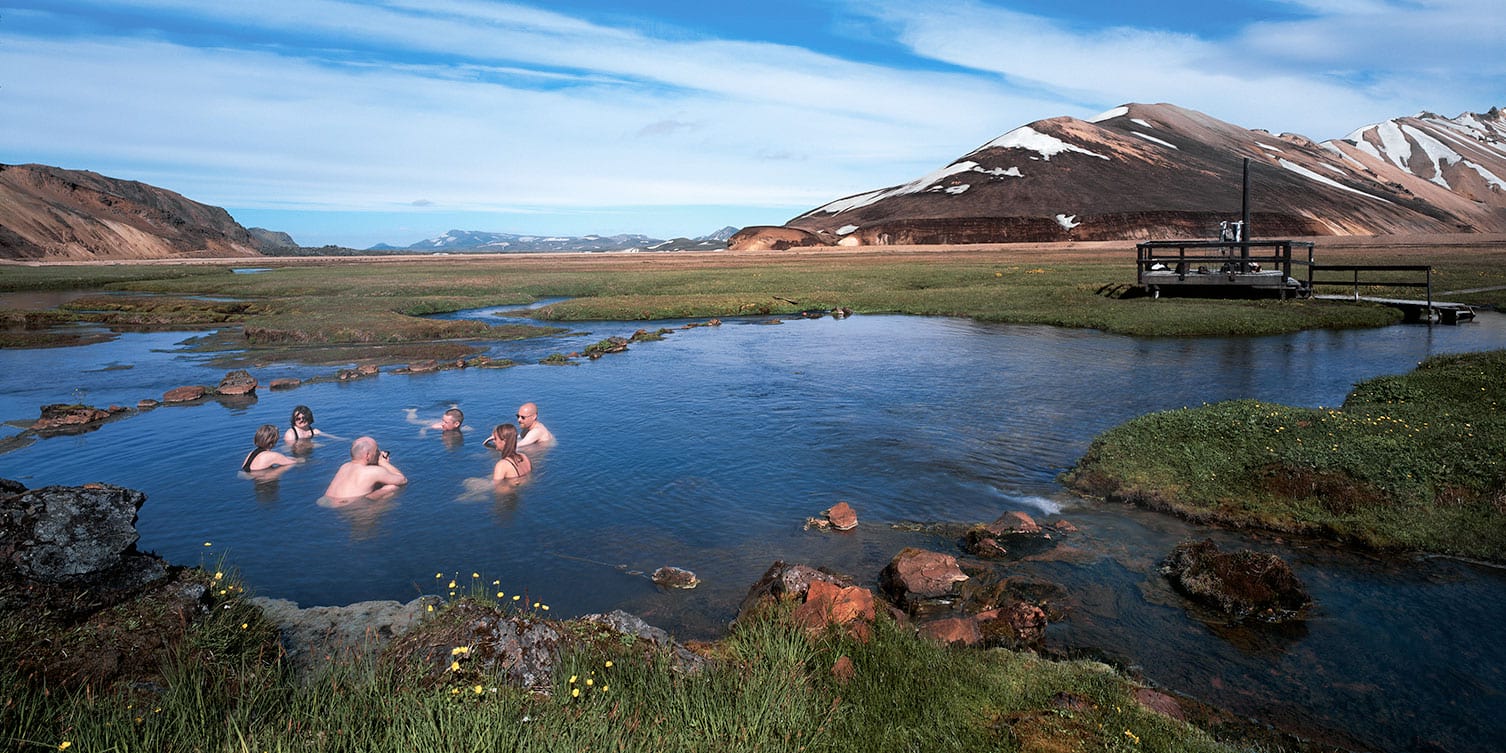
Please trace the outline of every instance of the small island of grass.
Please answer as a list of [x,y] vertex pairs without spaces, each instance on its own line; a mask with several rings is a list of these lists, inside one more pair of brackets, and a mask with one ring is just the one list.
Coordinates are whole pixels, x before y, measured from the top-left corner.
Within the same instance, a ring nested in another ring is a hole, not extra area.
[[1141,416],[1098,436],[1078,464],[1061,478],[1071,490],[1090,496],[1127,501],[1205,522],[1332,536],[1372,547],[1447,554],[1506,563],[1506,396],[1506,351],[1430,357],[1411,374],[1379,377],[1358,384],[1340,408],[1297,408],[1245,399]]

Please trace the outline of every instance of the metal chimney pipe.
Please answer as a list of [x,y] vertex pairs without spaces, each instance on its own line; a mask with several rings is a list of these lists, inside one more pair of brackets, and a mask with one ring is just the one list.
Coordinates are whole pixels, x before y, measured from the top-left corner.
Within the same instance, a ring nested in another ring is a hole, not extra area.
[[1240,231],[1241,249],[1241,260],[1248,260],[1250,253],[1249,239],[1251,235],[1249,199],[1250,189],[1250,175],[1249,171],[1250,159],[1246,156],[1243,160],[1243,177],[1241,223]]

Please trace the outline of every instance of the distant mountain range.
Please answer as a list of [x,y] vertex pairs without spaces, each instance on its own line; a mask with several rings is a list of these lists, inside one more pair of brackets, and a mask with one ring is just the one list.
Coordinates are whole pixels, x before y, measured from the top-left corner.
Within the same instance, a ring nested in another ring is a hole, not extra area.
[[1465,233],[1506,233],[1506,116],[1499,107],[1449,118],[1425,112],[1359,128],[1343,139],[1318,143],[1301,135],[1249,130],[1171,104],[1127,104],[1086,121],[1062,116],[1019,127],[914,181],[840,198],[804,213],[779,226],[728,228],[703,237],[660,240],[639,235],[563,237],[453,230],[439,237],[400,248],[381,245],[362,251],[339,247],[301,248],[286,233],[240,226],[227,212],[142,183],[42,165],[0,165],[0,258],[69,260],[306,255],[640,251],[783,248],[793,246],[1033,242],[1215,237],[1220,221],[1240,219],[1242,162],[1249,159],[1251,179],[1251,237]]
[[1128,104],[1086,121],[1062,116],[1019,127],[917,180],[841,198],[797,216],[782,226],[746,227],[728,243],[734,249],[834,245],[941,244],[1216,237],[1219,221],[1240,219],[1243,159],[1251,160],[1251,237],[1506,232],[1506,117],[1499,108],[1447,118],[1426,112],[1359,128],[1343,139],[1318,143],[1304,136],[1245,129],[1172,104]]
[[642,235],[626,234],[608,236],[590,235],[580,237],[527,235],[476,231],[452,230],[443,235],[402,247],[379,244],[367,250],[374,251],[395,251],[429,253],[498,253],[548,252],[649,251],[716,250],[726,248],[726,242],[739,229],[732,227],[725,227],[709,235],[692,238],[657,239]]

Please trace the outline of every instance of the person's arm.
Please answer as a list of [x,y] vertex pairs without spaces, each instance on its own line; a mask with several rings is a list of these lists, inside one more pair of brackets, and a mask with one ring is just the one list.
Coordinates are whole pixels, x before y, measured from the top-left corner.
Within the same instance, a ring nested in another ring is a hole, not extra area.
[[374,476],[373,480],[380,484],[398,486],[405,485],[408,481],[407,477],[393,465],[389,462],[389,452],[384,451],[380,454],[376,466],[370,466],[380,470]]
[[257,465],[262,458],[266,458],[268,462],[260,467],[264,469],[269,467],[292,465],[303,461],[303,458],[296,458],[288,456],[278,452],[269,450],[262,453],[253,461],[253,466]]

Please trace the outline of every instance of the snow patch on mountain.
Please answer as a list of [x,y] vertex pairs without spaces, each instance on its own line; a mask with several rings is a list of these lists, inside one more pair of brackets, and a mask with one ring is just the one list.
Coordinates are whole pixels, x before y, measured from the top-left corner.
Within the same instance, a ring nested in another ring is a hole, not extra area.
[[1081,224],[1076,221],[1076,215],[1058,214],[1054,216],[1057,223],[1066,230],[1070,230]]
[[1281,167],[1315,181],[1378,201],[1391,204],[1389,200],[1355,189],[1328,178],[1283,158],[1278,160]]
[[1137,131],[1131,131],[1132,134],[1141,138],[1169,147],[1175,149],[1179,149],[1176,145],[1159,138],[1154,137]]
[[947,166],[920,178],[900,186],[871,192],[837,200],[815,210],[811,214],[820,213],[835,214],[866,206],[889,197],[921,192],[931,188],[946,178],[961,173],[971,171],[980,166],[975,161],[963,160]]
[[1075,152],[1109,161],[1108,157],[1074,145],[1038,131],[1028,126],[1022,126],[986,144],[973,154],[992,148],[1004,149],[1008,148],[1023,149],[1036,152],[1041,158],[1049,161],[1051,157],[1066,152]]
[[1119,117],[1128,114],[1129,110],[1128,106],[1120,106],[1111,109],[1089,119],[1086,122],[1097,123]]

